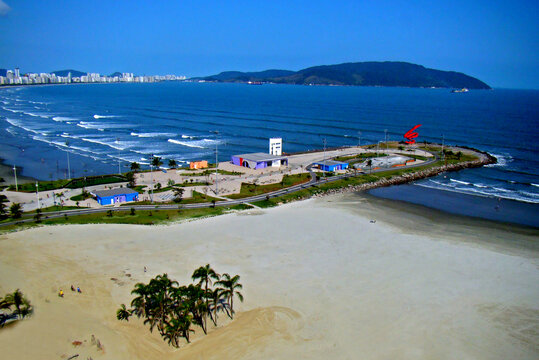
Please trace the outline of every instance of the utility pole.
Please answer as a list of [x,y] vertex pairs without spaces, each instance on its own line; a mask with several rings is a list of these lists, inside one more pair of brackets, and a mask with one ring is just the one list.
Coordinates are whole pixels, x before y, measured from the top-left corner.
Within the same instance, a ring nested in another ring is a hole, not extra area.
[[216,156],[215,166],[216,164],[215,175],[215,183],[216,187],[215,194],[218,195],[218,142],[217,137],[219,133],[217,132],[219,131],[215,131],[216,135],[216,148],[215,152]]
[[15,183],[16,191],[18,191],[17,176],[16,170],[16,166],[14,164],[13,171],[14,169],[14,173]]
[[324,178],[326,175],[326,143],[327,143],[326,138],[323,138],[323,170]]
[[[66,150],[67,160],[68,172],[68,176],[67,176],[70,181],[71,178],[70,166],[69,157],[69,152],[70,151]],[[67,140],[65,143],[66,147],[69,147],[69,143]]]
[[[153,167],[152,162],[150,162],[150,187],[151,185],[150,192],[150,200],[152,204],[153,202]],[[153,160],[153,154],[152,157],[150,161],[154,161]]]
[[38,183],[36,180],[36,189],[37,205],[38,210],[41,206],[40,207],[39,194],[38,187]]
[[442,160],[446,159],[445,158],[444,149],[444,136],[442,133],[442,150],[441,148],[442,152],[441,150],[442,154],[441,154],[442,156]]
[[[118,146],[118,174],[121,175],[120,162],[121,161],[120,156],[120,150]],[[116,141],[117,144],[119,144],[119,138],[117,138]]]

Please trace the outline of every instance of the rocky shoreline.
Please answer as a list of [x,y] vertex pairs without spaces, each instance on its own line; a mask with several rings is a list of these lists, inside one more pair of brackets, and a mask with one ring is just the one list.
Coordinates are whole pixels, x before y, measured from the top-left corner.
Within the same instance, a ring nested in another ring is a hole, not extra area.
[[488,153],[475,149],[460,147],[461,149],[471,150],[479,156],[478,160],[464,162],[456,164],[452,164],[440,166],[418,171],[413,173],[408,173],[392,177],[388,179],[381,179],[374,182],[357,185],[351,185],[337,189],[333,189],[314,195],[314,197],[318,197],[344,193],[349,192],[357,192],[364,191],[376,188],[404,184],[423,179],[436,176],[444,172],[457,171],[469,168],[475,168],[497,163],[497,159]]

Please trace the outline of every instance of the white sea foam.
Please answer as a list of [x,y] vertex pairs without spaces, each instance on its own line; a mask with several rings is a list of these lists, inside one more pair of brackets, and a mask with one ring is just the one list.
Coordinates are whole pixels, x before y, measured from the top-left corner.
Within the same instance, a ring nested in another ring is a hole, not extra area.
[[110,147],[117,150],[125,150],[125,147],[122,147],[114,141],[110,142],[107,142],[103,140],[94,139],[86,138],[81,138],[81,140],[101,145]]
[[484,166],[487,167],[504,167],[509,163],[513,161],[513,157],[511,155],[507,154],[490,154],[493,156],[497,159],[497,163],[495,164],[491,164]]
[[168,137],[176,135],[172,133],[141,133],[131,132],[131,134],[129,135],[142,138],[163,137]]
[[428,183],[415,183],[415,185],[439,190],[450,191],[464,194],[487,197],[503,198],[504,199],[515,200],[530,203],[539,203],[539,194],[522,191],[512,190],[494,187],[485,187],[478,189],[472,186],[461,187],[457,187],[452,184],[444,184],[430,179]]
[[79,120],[76,118],[68,117],[56,116],[51,119],[58,122],[70,121],[74,121]]
[[531,183],[530,185],[537,187],[539,187],[539,184]]
[[24,112],[24,114],[29,115],[34,117],[49,118],[50,118],[50,115],[41,113]]
[[92,116],[96,119],[107,118],[114,118],[119,116],[115,115],[98,115],[96,114]]
[[465,185],[472,185],[471,183],[458,180],[454,179],[450,179],[450,181]]
[[186,135],[182,135],[180,136],[184,139],[195,139],[195,136]]
[[24,111],[20,110],[13,109],[4,107],[2,107],[4,110],[9,111],[15,113],[24,113]]
[[205,147],[194,143],[185,142],[173,139],[168,139],[168,142],[184,146],[188,147],[197,148],[203,148]]

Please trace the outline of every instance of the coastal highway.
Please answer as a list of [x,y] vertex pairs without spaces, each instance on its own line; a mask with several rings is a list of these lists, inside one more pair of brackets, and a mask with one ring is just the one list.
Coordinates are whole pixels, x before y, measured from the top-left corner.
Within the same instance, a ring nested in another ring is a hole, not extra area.
[[[212,203],[178,204],[173,204],[137,205],[114,207],[92,208],[85,208],[69,210],[42,213],[42,219],[50,219],[69,216],[81,215],[106,212],[110,210],[114,212],[123,211],[128,211],[132,208],[139,210],[167,210],[190,209],[211,207],[230,206],[241,204],[248,204],[252,202],[260,201],[291,193],[311,187],[347,178],[365,175],[365,172],[351,173],[327,177],[322,177],[317,181],[316,173],[312,171],[313,163],[305,168],[311,176],[311,180],[305,183],[295,185],[290,187],[259,195],[238,199],[234,199],[219,201]],[[22,218],[15,221],[1,223],[0,227],[11,225],[32,222],[36,221],[33,219],[34,213],[25,213]],[[439,160],[439,158],[436,154],[432,153],[432,159],[417,164],[407,165],[406,168],[411,168],[427,166]],[[372,173],[377,173],[394,170],[394,168],[383,168],[369,172]]]

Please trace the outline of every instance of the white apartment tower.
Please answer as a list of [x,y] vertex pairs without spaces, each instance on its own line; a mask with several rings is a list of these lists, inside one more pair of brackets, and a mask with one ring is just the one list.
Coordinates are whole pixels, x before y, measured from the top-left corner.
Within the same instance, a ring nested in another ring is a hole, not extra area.
[[271,155],[280,156],[282,155],[282,138],[270,138],[269,141],[269,152]]
[[15,79],[19,78],[20,76],[20,70],[17,66],[17,68],[15,68]]

